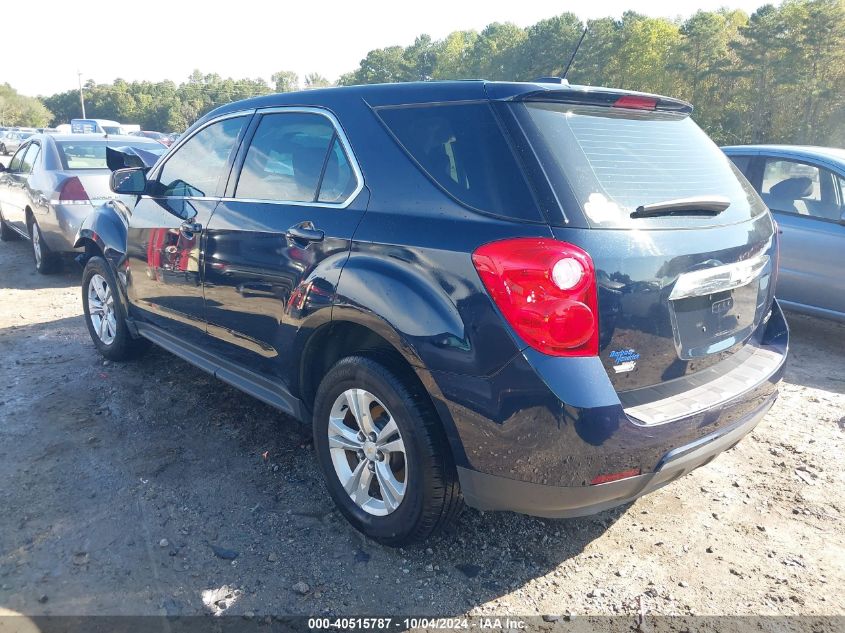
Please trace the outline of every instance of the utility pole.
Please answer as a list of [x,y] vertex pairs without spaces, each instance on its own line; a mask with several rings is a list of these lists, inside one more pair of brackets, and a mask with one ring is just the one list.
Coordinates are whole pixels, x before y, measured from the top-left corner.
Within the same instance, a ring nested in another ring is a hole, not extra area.
[[86,118],[85,107],[83,92],[81,80],[81,73],[82,72],[78,71],[78,79],[79,91],[80,101],[82,113],[82,119]]

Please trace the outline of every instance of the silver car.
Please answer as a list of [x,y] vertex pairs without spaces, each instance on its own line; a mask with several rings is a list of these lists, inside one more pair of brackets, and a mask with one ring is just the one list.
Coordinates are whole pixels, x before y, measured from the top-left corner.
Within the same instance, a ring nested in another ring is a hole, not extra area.
[[167,149],[158,142],[133,136],[70,135],[38,134],[26,140],[17,151],[6,169],[0,166],[0,240],[6,241],[21,236],[31,241],[37,271],[44,274],[54,272],[60,265],[58,254],[75,250],[73,246],[80,223],[90,213],[94,206],[102,204],[115,197],[109,186],[111,172],[107,163],[107,147],[124,149],[129,148],[153,157],[163,154]]
[[779,272],[775,294],[783,306],[804,313],[845,321],[845,277],[842,273],[843,254],[845,250],[845,149],[781,145],[747,145],[722,148],[758,192],[772,212],[781,230]]
[[23,143],[35,133],[32,132],[8,131],[0,135],[0,154],[5,155],[11,154],[17,151],[22,143]]

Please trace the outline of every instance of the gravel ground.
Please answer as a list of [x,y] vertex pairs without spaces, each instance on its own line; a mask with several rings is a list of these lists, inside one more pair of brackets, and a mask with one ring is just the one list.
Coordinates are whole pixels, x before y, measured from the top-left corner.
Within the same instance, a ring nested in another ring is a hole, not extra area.
[[420,547],[396,551],[365,540],[334,510],[316,466],[308,429],[164,352],[158,350],[131,364],[107,364],[95,352],[82,321],[78,271],[71,262],[63,274],[45,278],[34,273],[27,242],[0,243],[0,607],[27,614],[340,614],[403,613],[447,615],[484,614],[845,614],[845,475],[845,416],[845,326],[793,315],[791,359],[781,398],[751,436],[710,464],[627,507],[580,520],[550,521],[503,513],[465,511],[454,531]]

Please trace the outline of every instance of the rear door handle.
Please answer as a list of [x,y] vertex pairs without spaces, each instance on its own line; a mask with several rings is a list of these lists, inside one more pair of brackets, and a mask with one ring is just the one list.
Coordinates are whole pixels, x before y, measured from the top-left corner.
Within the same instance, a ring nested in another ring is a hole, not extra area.
[[312,223],[308,222],[290,227],[286,232],[286,237],[292,240],[303,242],[321,242],[324,238],[324,231],[320,230],[314,228]]

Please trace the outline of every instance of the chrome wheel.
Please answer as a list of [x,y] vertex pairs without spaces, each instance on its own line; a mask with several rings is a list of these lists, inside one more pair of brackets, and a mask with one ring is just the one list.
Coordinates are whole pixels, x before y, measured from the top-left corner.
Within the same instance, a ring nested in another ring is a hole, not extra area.
[[114,341],[117,330],[114,297],[109,286],[104,277],[98,274],[94,274],[89,281],[87,293],[89,318],[98,337],[105,345],[109,345]]
[[362,389],[348,389],[339,395],[332,406],[328,428],[329,450],[334,469],[341,484],[354,503],[369,514],[382,516],[390,514],[397,509],[404,498],[407,487],[406,449],[399,430],[390,412],[372,393]]
[[40,231],[37,225],[33,222],[31,229],[32,233],[31,239],[36,265],[39,269],[42,265],[43,255],[41,245],[41,240]]

